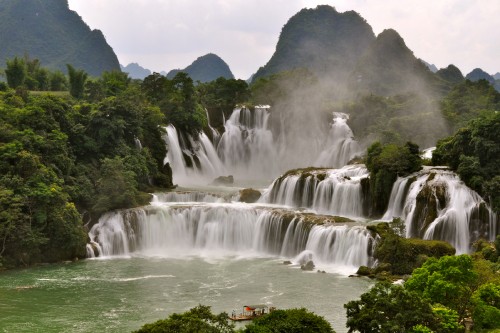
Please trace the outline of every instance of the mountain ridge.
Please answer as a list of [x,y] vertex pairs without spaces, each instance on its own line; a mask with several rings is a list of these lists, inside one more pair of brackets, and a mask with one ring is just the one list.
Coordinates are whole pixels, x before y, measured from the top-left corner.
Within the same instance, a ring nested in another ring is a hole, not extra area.
[[66,71],[66,64],[70,64],[76,68],[85,70],[89,74],[93,76],[99,76],[103,71],[120,70],[118,58],[100,30],[92,30],[75,11],[69,10],[68,0],[46,0],[42,1],[30,0],[1,0],[0,5],[0,40],[2,40],[2,48],[0,48],[0,65],[5,64],[6,60],[27,55],[31,58],[38,58],[44,67]]
[[203,83],[209,82],[215,80],[220,77],[223,77],[227,79],[234,79],[234,76],[226,62],[221,58],[215,54],[209,53],[200,57],[199,57],[194,61],[190,65],[183,69],[174,69],[170,71],[166,75],[168,79],[172,79],[178,72],[184,72],[188,74],[194,82],[199,81]]

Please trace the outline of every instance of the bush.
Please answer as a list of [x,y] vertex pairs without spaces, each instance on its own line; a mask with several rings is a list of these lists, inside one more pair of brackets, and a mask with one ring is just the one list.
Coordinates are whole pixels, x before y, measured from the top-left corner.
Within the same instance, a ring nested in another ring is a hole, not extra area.
[[330,325],[324,318],[306,310],[304,307],[299,309],[275,310],[269,314],[256,319],[243,330],[244,333],[324,333],[334,333],[334,332]]

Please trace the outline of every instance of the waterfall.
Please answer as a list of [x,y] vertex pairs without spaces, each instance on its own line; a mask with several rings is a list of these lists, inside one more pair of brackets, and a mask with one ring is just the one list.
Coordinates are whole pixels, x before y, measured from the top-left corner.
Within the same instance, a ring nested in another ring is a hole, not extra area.
[[358,142],[354,140],[353,132],[347,124],[349,118],[348,114],[335,112],[333,114],[333,119],[330,130],[324,145],[326,148],[321,152],[314,165],[327,167],[338,168],[344,166],[353,158],[362,152]]
[[152,205],[159,204],[166,202],[203,202],[208,203],[225,202],[226,200],[220,195],[210,193],[194,191],[188,191],[184,192],[176,191],[175,192],[157,193],[153,195]]
[[353,217],[361,217],[365,215],[364,208],[364,199],[361,181],[368,177],[368,172],[364,165],[349,165],[339,169],[311,169],[313,168],[293,170],[275,180],[261,198],[261,202],[284,205],[292,207],[299,207],[310,208],[321,214],[339,215]]
[[274,142],[272,133],[268,126],[269,114],[269,106],[256,106],[253,111],[245,107],[235,109],[229,119],[226,121],[224,126],[225,130],[221,137],[217,147],[217,151],[225,166],[230,172],[239,178],[252,179],[260,179],[264,176],[276,173],[278,168],[276,161],[276,148]]
[[313,255],[314,260],[321,264],[348,267],[353,271],[361,265],[371,265],[370,253],[373,240],[369,232],[363,227],[328,224],[316,225],[307,222],[301,214],[293,215],[270,209],[259,209],[249,205],[219,204],[179,205],[160,205],[109,213],[101,217],[98,224],[94,225],[89,233],[90,240],[99,245],[99,255],[104,256],[128,256],[132,255],[143,256],[182,257],[197,256],[208,257],[235,256],[283,256],[289,258],[298,257],[304,250]]
[[163,137],[167,145],[167,155],[163,163],[169,163],[172,169],[174,181],[184,184],[191,184],[208,183],[218,176],[225,173],[225,169],[218,156],[211,142],[208,138],[205,133],[201,132],[197,141],[187,134],[185,138],[181,137],[173,125],[166,126],[166,135]]
[[488,207],[486,203],[477,193],[466,186],[455,173],[444,169],[427,167],[422,171],[397,180],[393,187],[388,208],[382,219],[389,220],[395,217],[400,217],[405,221],[406,231],[406,236],[447,241],[456,248],[458,254],[469,253],[473,242],[479,238],[483,238],[493,241],[498,231],[496,214]]
[[[311,160],[316,160],[315,165],[326,167],[342,167],[360,152],[359,144],[353,139],[353,134],[347,123],[348,115],[341,113],[333,113],[333,120],[327,136],[321,129],[305,135],[311,137],[312,143],[304,143],[303,132],[296,135],[285,135],[286,130],[283,117],[279,119],[283,123],[275,128],[276,134],[271,130],[270,121],[270,106],[262,105],[251,109],[244,107],[236,108],[224,125],[224,132],[221,136],[215,129],[209,126],[209,137],[203,131],[195,141],[191,136],[180,133],[171,125],[166,128],[167,135],[163,138],[166,142],[168,151],[165,163],[169,162],[172,169],[175,182],[185,184],[208,183],[220,176],[232,175],[238,180],[267,180],[292,167],[308,167]],[[287,142],[287,136],[291,141]],[[321,151],[320,146],[325,148]],[[300,147],[296,145],[300,142]]]

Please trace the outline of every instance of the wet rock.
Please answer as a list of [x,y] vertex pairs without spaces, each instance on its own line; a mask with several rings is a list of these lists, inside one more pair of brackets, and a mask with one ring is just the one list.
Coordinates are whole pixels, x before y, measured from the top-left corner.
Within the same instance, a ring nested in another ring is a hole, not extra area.
[[257,201],[261,197],[261,193],[258,191],[254,189],[250,188],[245,188],[247,189],[240,190],[240,197],[239,201],[242,202],[249,203],[253,203]]
[[326,273],[326,271],[322,270],[317,270],[317,273]]
[[372,270],[369,267],[365,266],[360,266],[357,271],[356,274],[360,276],[368,276],[372,274]]
[[234,179],[232,175],[228,175],[230,176],[221,176],[216,178],[212,183],[212,184],[217,185],[230,185],[234,183]]
[[284,261],[283,264],[286,265],[291,265],[292,263],[293,262],[286,260],[288,261]]
[[313,271],[315,267],[315,266],[312,260],[309,260],[305,265],[301,265],[301,269],[305,271]]

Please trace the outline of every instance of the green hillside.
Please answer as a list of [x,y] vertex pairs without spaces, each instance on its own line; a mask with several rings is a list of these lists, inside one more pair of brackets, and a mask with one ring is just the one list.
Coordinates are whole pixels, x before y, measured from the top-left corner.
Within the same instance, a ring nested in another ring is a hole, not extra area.
[[381,95],[391,95],[425,90],[429,91],[429,85],[437,84],[437,78],[422,61],[416,58],[413,53],[406,45],[402,37],[394,29],[387,29],[378,35],[376,39],[364,53],[351,76],[352,86],[356,91]]
[[179,72],[183,72],[187,73],[192,80],[196,82],[197,81],[204,83],[213,81],[220,77],[228,79],[234,79],[234,76],[231,71],[228,65],[218,56],[214,54],[210,53],[196,59],[193,63],[184,69],[175,69],[170,71],[167,75],[167,79],[172,79]]
[[107,43],[101,31],[97,30],[91,30],[77,13],[69,9],[67,0],[0,0],[0,39],[2,46],[0,50],[0,67],[5,67],[6,59],[27,54],[31,58],[37,58],[48,68],[66,71],[66,64],[71,64],[76,68],[82,69],[94,76],[100,75],[103,71],[120,70],[119,62],[113,50]]

